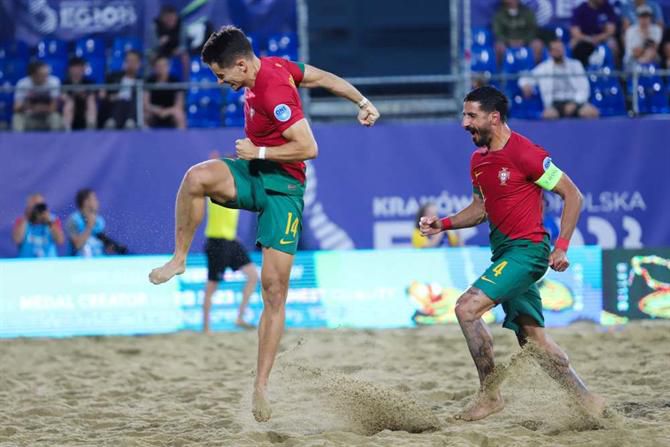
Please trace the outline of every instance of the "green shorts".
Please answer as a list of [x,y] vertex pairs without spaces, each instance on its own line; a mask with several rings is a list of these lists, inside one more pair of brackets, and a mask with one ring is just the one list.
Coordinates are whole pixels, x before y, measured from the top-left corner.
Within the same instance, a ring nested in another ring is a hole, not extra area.
[[544,327],[544,321],[541,298],[536,282],[542,278],[548,268],[549,246],[547,242],[534,243],[528,240],[527,244],[518,244],[504,250],[493,258],[491,266],[472,285],[480,289],[497,304],[501,304],[505,313],[504,327],[520,333],[520,327],[516,321],[517,317],[521,315],[528,315],[537,322],[540,327]]
[[[296,188],[297,194],[286,194],[266,189],[263,176],[277,176],[276,172],[271,174],[260,172],[247,160],[233,159],[223,159],[230,169],[235,181],[237,196],[237,200],[221,204],[226,207],[258,212],[258,220],[256,244],[260,247],[272,248],[290,254],[296,254],[302,227],[302,215],[304,204],[302,194],[303,188]],[[287,184],[295,180],[287,177]]]

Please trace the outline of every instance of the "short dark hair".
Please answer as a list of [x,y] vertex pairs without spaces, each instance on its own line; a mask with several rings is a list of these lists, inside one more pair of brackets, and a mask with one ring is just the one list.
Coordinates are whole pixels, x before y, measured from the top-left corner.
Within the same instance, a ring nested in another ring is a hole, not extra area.
[[42,67],[47,65],[46,63],[40,60],[36,60],[36,61],[31,62],[28,67],[28,74],[31,76],[35,74]]
[[465,97],[464,102],[478,102],[480,105],[480,109],[488,113],[491,113],[495,111],[499,112],[501,121],[506,123],[509,106],[509,102],[506,96],[499,90],[491,86],[483,86],[470,91]]
[[253,50],[251,44],[244,33],[238,28],[231,25],[226,25],[210,35],[202,50],[201,56],[204,63],[210,65],[215,62],[220,66],[226,68],[232,66],[237,58],[242,57],[248,57],[253,55]]
[[142,60],[142,55],[138,50],[134,49],[128,49],[124,55],[124,58],[131,54],[134,54],[138,59]]
[[69,59],[68,64],[69,67],[76,66],[84,66],[86,65],[86,61],[83,57],[74,56]]
[[75,198],[76,205],[78,209],[82,208],[84,203],[89,196],[94,192],[92,189],[88,188],[84,188],[77,191]]

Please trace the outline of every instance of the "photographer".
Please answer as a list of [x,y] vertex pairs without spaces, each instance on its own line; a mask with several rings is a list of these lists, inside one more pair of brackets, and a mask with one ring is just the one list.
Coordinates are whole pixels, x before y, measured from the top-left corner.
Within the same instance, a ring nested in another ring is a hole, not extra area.
[[12,233],[13,240],[17,245],[19,251],[18,256],[23,258],[46,257],[58,257],[56,245],[62,245],[64,241],[64,236],[60,220],[49,212],[47,204],[41,194],[34,194],[28,197],[25,215],[16,220]]
[[105,227],[105,221],[103,217],[98,214],[99,208],[99,202],[97,196],[93,190],[86,188],[78,191],[75,199],[78,210],[71,214],[68,219],[66,227],[71,247],[71,254],[75,256],[88,257],[94,257],[115,254],[128,254],[127,248],[110,238],[104,233]]

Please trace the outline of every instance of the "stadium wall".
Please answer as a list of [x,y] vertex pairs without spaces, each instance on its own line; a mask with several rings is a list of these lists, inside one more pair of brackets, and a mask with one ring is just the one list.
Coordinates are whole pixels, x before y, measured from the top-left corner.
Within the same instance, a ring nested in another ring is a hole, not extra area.
[[[45,133],[0,133],[0,217],[0,257],[14,257],[17,251],[10,238],[13,221],[23,213],[26,196],[37,191],[43,193],[52,211],[64,219],[74,210],[74,193],[81,187],[93,187],[99,194],[102,215],[107,219],[107,234],[127,245],[134,254],[165,254],[172,249],[175,193],[187,167],[206,159],[212,148],[224,153],[233,151],[234,140],[243,137],[243,129],[219,129],[211,130]],[[375,248],[408,247],[415,212],[426,199],[436,202],[441,214],[453,213],[470,202],[471,190],[468,165],[473,143],[457,122],[382,124],[369,129],[354,125],[314,125],[314,131],[320,147],[320,157],[309,165],[308,187],[305,199],[304,234],[300,245],[304,249]],[[585,195],[585,208],[572,244],[598,245],[604,248],[629,248],[670,246],[670,209],[667,205],[667,182],[670,154],[664,147],[670,137],[668,120],[640,119],[608,119],[594,121],[512,122],[512,128],[532,138],[551,152],[555,163],[571,176]],[[248,247],[254,246],[255,216],[242,212],[239,236]],[[461,231],[467,245],[487,245],[487,226]],[[547,213],[557,221],[560,215],[560,199],[552,194],[546,194]],[[192,251],[202,250],[202,234],[198,234]]]

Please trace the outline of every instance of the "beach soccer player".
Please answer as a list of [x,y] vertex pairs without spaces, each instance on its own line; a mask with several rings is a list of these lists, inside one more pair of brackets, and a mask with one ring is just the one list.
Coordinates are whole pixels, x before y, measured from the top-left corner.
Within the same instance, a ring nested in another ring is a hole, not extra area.
[[333,74],[306,64],[292,62],[278,57],[256,57],[244,32],[233,26],[225,26],[209,37],[202,50],[202,59],[217,77],[220,84],[227,84],[234,90],[245,89],[245,138],[236,141],[236,159],[209,160],[191,167],[183,179],[177,195],[174,256],[164,265],[153,270],[148,277],[153,284],[160,284],[185,271],[186,257],[195,232],[203,217],[206,197],[222,206],[258,212],[257,244],[262,250],[261,286],[264,306],[258,328],[259,340],[257,370],[252,399],[252,411],[257,421],[268,421],[272,414],[267,394],[267,385],[284,326],[289,277],[302,227],[303,195],[305,188],[305,161],[317,157],[318,148],[309,124],[304,115],[297,87],[315,88],[320,87],[357,105],[359,123],[370,127],[379,119],[379,113],[372,103],[347,81]]
[[[455,312],[479,375],[480,390],[476,398],[458,417],[465,420],[478,420],[503,409],[504,401],[495,381],[491,380],[494,369],[493,339],[481,316],[500,303],[505,313],[503,326],[514,331],[522,348],[530,339],[540,349],[541,365],[551,377],[567,387],[590,412],[600,414],[604,407],[603,399],[591,393],[570,365],[567,354],[545,333],[541,299],[536,283],[550,267],[560,273],[570,266],[566,252],[581,211],[582,195],[571,179],[554,164],[548,152],[525,137],[511,130],[507,124],[508,99],[498,89],[486,86],[471,91],[464,99],[462,126],[470,133],[477,150],[472,154],[470,171],[473,188],[473,202],[457,214],[440,219],[436,216],[423,217],[420,223],[421,232],[427,236],[448,230],[475,226],[489,220],[492,264],[456,302]],[[547,233],[543,225],[543,190],[553,191],[564,200],[559,236],[551,252]]]

